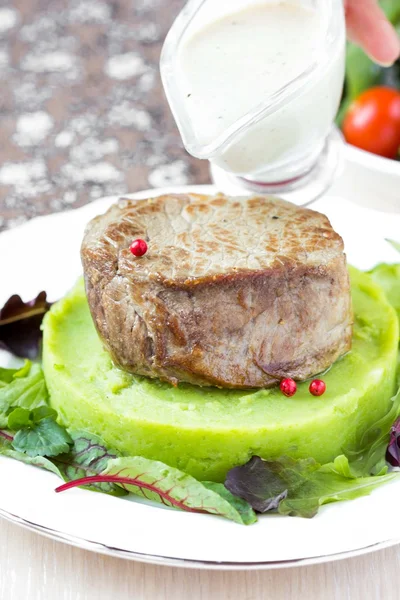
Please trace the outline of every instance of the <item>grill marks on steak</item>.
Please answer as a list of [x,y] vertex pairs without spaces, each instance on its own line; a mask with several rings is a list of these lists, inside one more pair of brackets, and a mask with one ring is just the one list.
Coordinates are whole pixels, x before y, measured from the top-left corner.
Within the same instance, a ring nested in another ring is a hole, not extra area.
[[[260,197],[233,199],[220,195],[209,197],[192,195],[169,195],[142,201],[122,200],[103,215],[94,219],[87,228],[82,246],[82,255],[88,299],[93,318],[100,335],[116,363],[132,372],[175,383],[182,381],[198,384],[237,388],[266,387],[276,384],[282,377],[305,379],[325,369],[350,348],[352,328],[350,291],[342,240],[324,215],[275,199]],[[131,241],[138,237],[146,239],[150,248],[142,258],[134,258],[128,249]]]

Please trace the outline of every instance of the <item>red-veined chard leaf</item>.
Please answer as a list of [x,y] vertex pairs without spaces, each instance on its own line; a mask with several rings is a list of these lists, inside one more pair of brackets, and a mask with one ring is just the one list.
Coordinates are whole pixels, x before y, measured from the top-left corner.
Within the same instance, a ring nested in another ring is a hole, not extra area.
[[46,292],[41,291],[35,299],[25,303],[20,296],[16,295],[11,296],[0,310],[0,347],[5,349],[20,357],[24,357],[32,359],[37,357],[39,353],[41,337],[41,323],[44,315],[49,309],[51,305],[47,300]]
[[59,487],[56,491],[63,491],[75,486],[98,482],[110,482],[118,484],[128,491],[139,496],[190,512],[203,512],[222,516],[242,524],[250,524],[256,520],[255,514],[248,510],[246,512],[239,510],[236,501],[230,502],[227,495],[222,496],[217,492],[198,481],[189,475],[158,461],[151,460],[141,457],[127,457],[109,461],[107,468],[100,475],[70,482]]
[[[120,456],[116,450],[107,448],[103,440],[98,436],[85,431],[73,431],[70,433],[72,441],[72,446],[67,454],[62,454],[53,459],[65,481],[75,480],[96,475],[105,470],[109,461]],[[112,483],[105,482],[84,486],[91,490],[106,493],[117,496],[123,496],[127,494],[125,490],[119,486]]]

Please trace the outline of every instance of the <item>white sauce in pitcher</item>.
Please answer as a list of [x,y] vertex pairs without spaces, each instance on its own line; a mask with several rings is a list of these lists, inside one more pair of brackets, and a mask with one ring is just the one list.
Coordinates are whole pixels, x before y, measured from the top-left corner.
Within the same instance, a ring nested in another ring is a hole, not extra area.
[[321,18],[319,13],[301,6],[284,2],[279,4],[267,4],[250,7],[242,11],[227,15],[208,25],[193,36],[182,46],[180,56],[181,73],[186,93],[186,106],[193,121],[199,141],[205,144],[211,141],[246,113],[301,74],[315,59],[315,54],[321,42]]
[[[194,20],[185,33],[173,63],[174,73],[190,133],[186,139],[185,144],[190,153],[201,158],[208,158],[215,164],[230,172],[264,181],[281,181],[309,168],[320,152],[331,129],[340,100],[344,75],[345,45],[344,20],[340,31],[333,39],[329,28],[331,22],[338,23],[343,16],[336,13],[335,20],[331,21],[324,2],[314,3],[303,0],[265,0],[235,12],[221,13],[212,18],[213,4],[209,5],[211,17],[208,21]],[[306,72],[309,76],[293,84],[299,76]],[[271,95],[282,92],[274,105]],[[241,130],[239,120],[244,117],[247,125]],[[254,116],[255,111],[267,109],[261,116]],[[177,114],[180,109],[177,102],[174,107]],[[297,90],[288,94],[286,89]]]

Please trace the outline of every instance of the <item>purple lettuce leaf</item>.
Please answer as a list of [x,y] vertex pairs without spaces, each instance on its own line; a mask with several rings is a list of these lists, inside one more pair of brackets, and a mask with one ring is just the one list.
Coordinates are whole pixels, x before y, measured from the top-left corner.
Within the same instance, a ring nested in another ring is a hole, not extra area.
[[245,500],[258,512],[263,513],[277,509],[281,501],[287,496],[288,488],[287,482],[280,476],[280,462],[268,462],[264,461],[258,456],[253,456],[246,464],[241,466],[232,468],[228,473],[225,483],[225,487],[233,494]]
[[386,459],[389,464],[394,467],[400,467],[400,418],[398,418],[393,425],[390,431],[390,436],[389,443],[387,449],[386,455]]
[[11,296],[0,310],[0,348],[10,351],[14,355],[25,358],[33,359],[38,356],[42,334],[40,328],[44,314],[48,311],[51,305],[47,300],[47,292],[41,291],[36,298],[28,302],[24,303],[19,295],[15,295]]

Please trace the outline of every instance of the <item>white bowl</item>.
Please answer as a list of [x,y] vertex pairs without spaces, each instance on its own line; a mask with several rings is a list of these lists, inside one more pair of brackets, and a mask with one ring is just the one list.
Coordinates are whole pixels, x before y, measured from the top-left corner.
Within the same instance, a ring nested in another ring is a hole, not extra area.
[[400,162],[384,158],[362,150],[350,145],[346,144],[344,151],[344,163],[342,173],[328,194],[339,195],[351,201],[366,207],[386,212],[400,212]]

